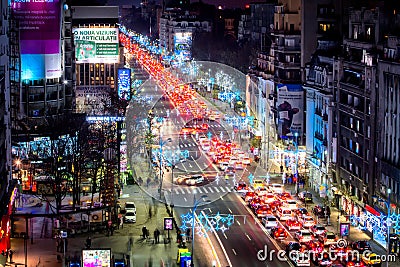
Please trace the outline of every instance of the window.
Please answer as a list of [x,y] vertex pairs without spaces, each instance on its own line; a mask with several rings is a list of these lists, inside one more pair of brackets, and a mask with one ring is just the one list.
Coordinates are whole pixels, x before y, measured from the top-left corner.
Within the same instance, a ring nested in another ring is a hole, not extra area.
[[349,124],[351,125],[349,125],[352,130],[353,128],[353,119],[351,116],[349,122],[350,120]]
[[349,148],[352,152],[353,150],[353,142],[350,138],[349,143]]
[[358,120],[356,120],[356,131],[359,132],[360,130],[360,121]]
[[359,144],[360,143],[356,142],[355,147],[355,151],[358,155],[359,153]]

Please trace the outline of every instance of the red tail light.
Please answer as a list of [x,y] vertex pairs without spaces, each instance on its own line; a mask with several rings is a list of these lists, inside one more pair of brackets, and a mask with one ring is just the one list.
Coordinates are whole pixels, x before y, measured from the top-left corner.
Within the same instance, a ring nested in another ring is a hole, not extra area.
[[275,236],[278,237],[279,235],[278,231],[277,233],[276,231]]

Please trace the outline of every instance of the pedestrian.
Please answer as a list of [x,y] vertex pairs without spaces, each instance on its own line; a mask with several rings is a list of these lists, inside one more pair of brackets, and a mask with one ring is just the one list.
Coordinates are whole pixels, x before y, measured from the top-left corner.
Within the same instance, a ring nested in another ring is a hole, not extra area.
[[286,181],[286,176],[284,173],[282,176],[282,184],[285,185]]
[[87,249],[91,248],[92,242],[90,235],[86,240],[86,248],[89,248]]
[[13,252],[14,254],[13,250],[9,250],[9,259],[10,263],[13,263],[12,256],[13,258]]
[[181,243],[182,237],[181,232],[178,228],[177,233],[177,243]]
[[280,172],[283,173],[284,172],[284,168],[283,165],[280,165]]
[[120,219],[120,224],[119,224],[122,230],[123,228],[123,216],[121,216]]
[[143,239],[146,239],[147,237],[147,230],[146,226],[143,226],[142,231]]
[[151,181],[150,176],[148,179],[147,177],[146,186],[149,187]]
[[288,184],[292,184],[292,176],[288,176],[286,173],[286,175],[288,178]]
[[190,228],[187,228],[186,232],[187,240],[190,241],[191,239],[191,234],[190,236],[191,232]]
[[157,227],[154,232],[155,243],[158,244],[159,242],[160,231],[159,231]]

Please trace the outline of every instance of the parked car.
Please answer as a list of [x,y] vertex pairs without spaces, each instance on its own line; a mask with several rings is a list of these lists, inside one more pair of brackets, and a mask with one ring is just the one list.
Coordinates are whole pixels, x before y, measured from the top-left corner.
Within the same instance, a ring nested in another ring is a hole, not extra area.
[[127,210],[127,212],[125,214],[124,221],[127,223],[135,223],[136,221],[136,211],[131,210]]
[[134,202],[132,201],[127,202],[125,204],[125,208],[126,212],[131,211],[136,213],[136,206]]

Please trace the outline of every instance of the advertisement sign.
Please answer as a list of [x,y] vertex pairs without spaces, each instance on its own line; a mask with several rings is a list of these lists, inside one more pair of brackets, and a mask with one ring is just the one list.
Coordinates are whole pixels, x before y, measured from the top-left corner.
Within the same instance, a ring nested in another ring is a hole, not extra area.
[[182,32],[178,33],[174,33],[174,50],[175,56],[179,59],[184,61],[192,59],[191,58],[192,38],[192,33],[190,32]]
[[109,249],[83,249],[82,252],[82,257],[83,267],[111,267],[111,250]]
[[130,100],[131,96],[130,94],[131,84],[131,70],[127,68],[120,68],[122,69],[118,69],[118,95],[120,99],[129,100]]
[[76,63],[119,63],[119,47],[118,28],[74,28],[73,31],[75,46]]
[[278,126],[278,131],[279,135],[283,138],[294,135],[292,134],[297,132],[299,136],[302,136],[303,124],[303,119],[304,105],[303,103],[304,93],[301,85],[285,85],[281,84],[277,86],[278,88],[278,99],[277,103],[278,119],[279,119]]
[[165,219],[164,217],[164,230],[173,230],[173,218],[166,217]]
[[61,68],[61,37],[60,33],[61,29],[61,3],[59,0],[45,1],[19,1],[13,0],[11,6],[14,17],[19,24],[20,34],[21,68],[21,78],[32,80],[48,78],[60,78],[62,73]]
[[340,223],[340,234],[342,237],[347,236],[349,236],[350,232],[350,223]]
[[100,115],[104,114],[104,103],[106,103],[110,95],[111,88],[108,86],[76,86],[76,104],[77,112],[81,112],[93,115]]

